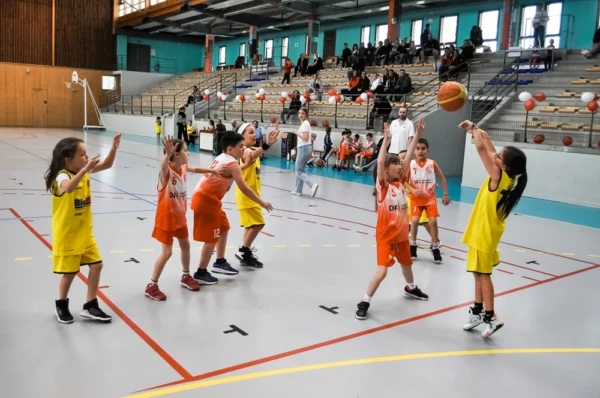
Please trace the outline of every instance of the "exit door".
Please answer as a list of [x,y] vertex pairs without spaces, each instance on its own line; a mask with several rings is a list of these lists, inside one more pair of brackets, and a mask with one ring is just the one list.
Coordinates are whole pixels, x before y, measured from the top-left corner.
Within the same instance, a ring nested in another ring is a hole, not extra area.
[[34,88],[32,96],[32,125],[35,127],[47,127],[48,109],[48,93],[46,89]]
[[[330,30],[324,32],[324,41],[323,58],[335,57],[336,53],[335,43],[336,41],[336,30]],[[341,55],[341,51],[340,49],[340,53]]]

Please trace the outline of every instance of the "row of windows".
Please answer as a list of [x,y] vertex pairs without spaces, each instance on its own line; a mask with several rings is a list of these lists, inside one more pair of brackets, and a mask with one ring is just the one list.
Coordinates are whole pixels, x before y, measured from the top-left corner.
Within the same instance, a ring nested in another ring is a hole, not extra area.
[[121,17],[136,11],[137,10],[141,10],[146,8],[146,6],[151,6],[167,1],[165,0],[119,0],[119,16]]

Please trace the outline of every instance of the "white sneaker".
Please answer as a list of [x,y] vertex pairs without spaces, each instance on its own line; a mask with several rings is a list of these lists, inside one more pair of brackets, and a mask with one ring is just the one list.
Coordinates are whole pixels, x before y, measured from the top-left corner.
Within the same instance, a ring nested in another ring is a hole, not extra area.
[[504,323],[498,319],[496,315],[494,315],[490,322],[486,322],[486,327],[482,333],[483,338],[484,337],[489,337],[497,331],[504,326]]
[[469,317],[468,323],[467,323],[463,325],[463,329],[466,331],[470,330],[482,324],[483,322],[484,312],[482,312],[478,314],[473,314],[473,308],[470,308],[469,311],[470,316]]
[[311,189],[311,196],[314,197],[315,197],[316,194],[319,187],[319,185],[318,184],[314,184]]
[[302,194],[298,192],[294,191],[289,192],[293,195],[298,196],[302,196]]

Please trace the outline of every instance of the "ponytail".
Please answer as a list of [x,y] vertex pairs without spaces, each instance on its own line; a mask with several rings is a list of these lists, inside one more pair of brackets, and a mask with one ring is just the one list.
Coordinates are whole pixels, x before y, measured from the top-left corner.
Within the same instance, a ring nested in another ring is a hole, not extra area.
[[71,137],[63,139],[57,143],[53,151],[52,159],[49,167],[44,176],[47,191],[51,191],[54,182],[60,171],[65,168],[65,159],[69,158],[70,159],[74,157],[77,150],[78,145],[84,142],[80,139]]
[[513,146],[508,146],[504,148],[503,157],[503,162],[506,167],[505,171],[509,177],[517,180],[511,191],[508,194],[501,209],[502,215],[502,220],[506,219],[519,201],[526,187],[528,179],[526,167],[527,158],[523,151]]

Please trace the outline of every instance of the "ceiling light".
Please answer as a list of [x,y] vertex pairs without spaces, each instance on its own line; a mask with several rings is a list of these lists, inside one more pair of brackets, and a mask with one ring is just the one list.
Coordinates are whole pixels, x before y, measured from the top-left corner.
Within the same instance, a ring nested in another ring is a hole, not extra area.
[[419,5],[421,5],[425,4],[425,1],[424,0],[419,0],[421,1],[417,1],[418,6]]
[[381,11],[385,11],[389,10],[389,6],[385,6],[383,7],[382,7],[378,10]]

